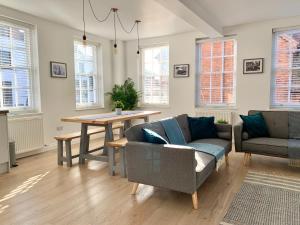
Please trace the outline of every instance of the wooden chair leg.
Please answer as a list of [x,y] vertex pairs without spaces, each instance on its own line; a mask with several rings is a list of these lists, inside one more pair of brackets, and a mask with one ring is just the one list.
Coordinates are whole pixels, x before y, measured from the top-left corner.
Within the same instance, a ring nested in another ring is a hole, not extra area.
[[120,151],[120,171],[121,177],[125,177],[127,176],[126,171],[126,163],[125,152],[125,148],[123,147],[121,147],[119,151]]
[[196,209],[198,209],[198,202],[197,191],[195,191],[192,195],[193,208]]
[[251,158],[251,153],[245,153],[244,158],[244,165],[246,166]]
[[109,175],[114,176],[115,174],[115,149],[113,147],[109,147],[108,150],[108,163],[109,171]]
[[227,167],[229,164],[229,156],[227,155],[225,155],[225,160]]
[[68,167],[72,167],[72,158],[71,145],[71,141],[66,141],[65,143],[66,157],[67,161],[67,165]]
[[131,194],[134,195],[136,194],[139,184],[140,183],[134,183],[133,186]]
[[62,140],[58,140],[58,144],[57,155],[58,153],[57,157],[58,161],[58,165],[63,165],[63,142]]

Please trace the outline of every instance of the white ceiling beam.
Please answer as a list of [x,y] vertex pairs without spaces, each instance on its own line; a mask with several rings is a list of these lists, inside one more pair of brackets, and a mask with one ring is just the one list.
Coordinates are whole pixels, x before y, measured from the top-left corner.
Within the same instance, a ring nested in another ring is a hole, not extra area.
[[211,38],[219,37],[223,37],[223,31],[222,27],[218,21],[204,9],[200,5],[199,3],[194,0],[156,0],[158,3],[191,25],[197,29],[197,30]]

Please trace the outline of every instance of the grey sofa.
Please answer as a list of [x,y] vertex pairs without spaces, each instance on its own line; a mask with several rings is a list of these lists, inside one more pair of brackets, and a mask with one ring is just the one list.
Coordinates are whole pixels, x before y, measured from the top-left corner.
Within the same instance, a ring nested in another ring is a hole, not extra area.
[[258,112],[262,113],[266,123],[269,131],[270,137],[251,138],[247,133],[243,131],[243,124],[242,122],[234,126],[235,152],[245,152],[245,165],[251,154],[251,153],[256,154],[279,157],[288,158],[288,146],[289,140],[293,139],[295,142],[299,141],[299,147],[300,145],[300,140],[295,140],[300,137],[300,112],[292,111],[268,111],[250,110],[247,114],[252,115]]
[[[190,194],[192,194],[193,205],[196,210],[198,206],[197,190],[200,186],[215,169],[215,158],[208,154],[200,152],[199,154],[204,165],[203,169],[199,172],[195,172],[196,165],[195,154],[195,150],[185,146],[164,144],[153,144],[144,142],[144,140],[142,128],[147,128],[159,133],[164,139],[168,140],[163,127],[159,121],[156,122],[146,123],[134,126],[124,132],[128,140],[128,144],[126,146],[126,153],[128,180],[135,183],[133,189],[132,194],[135,194],[139,183],[165,188]],[[228,155],[232,147],[232,125],[221,125],[217,124],[218,138],[196,140],[193,142],[215,144],[224,147],[226,154],[226,162],[228,162]],[[191,136],[189,128],[187,114],[175,116],[183,132],[186,142],[191,142]]]

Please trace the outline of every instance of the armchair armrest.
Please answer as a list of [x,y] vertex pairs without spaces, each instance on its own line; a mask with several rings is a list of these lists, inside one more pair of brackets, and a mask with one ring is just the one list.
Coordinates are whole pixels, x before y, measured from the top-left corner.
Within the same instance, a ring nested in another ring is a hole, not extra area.
[[232,125],[230,124],[215,124],[217,129],[218,136],[219,138],[228,140],[232,140]]
[[163,145],[159,144],[153,144],[141,142],[129,142],[126,146],[126,154],[127,166],[128,180],[132,182],[146,184],[154,186],[166,188],[187,193],[194,193],[196,189],[196,177],[195,166],[196,168],[195,152],[192,148],[184,146],[172,145],[167,144]]
[[237,152],[241,152],[242,150],[242,137],[243,127],[243,123],[241,122],[237,124],[234,127],[234,135],[235,147],[235,151]]

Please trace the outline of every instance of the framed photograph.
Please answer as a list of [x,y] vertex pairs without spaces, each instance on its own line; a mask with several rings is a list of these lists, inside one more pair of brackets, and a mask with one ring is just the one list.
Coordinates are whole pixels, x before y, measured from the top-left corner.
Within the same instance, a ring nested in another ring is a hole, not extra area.
[[174,77],[179,77],[177,78],[185,77],[189,77],[189,64],[176,64],[178,65],[174,65]]
[[63,63],[51,61],[50,63],[51,77],[60,78],[67,78],[67,67],[66,63]]
[[243,62],[243,74],[254,74],[263,73],[264,59],[262,58],[256,58],[252,59],[244,59]]

